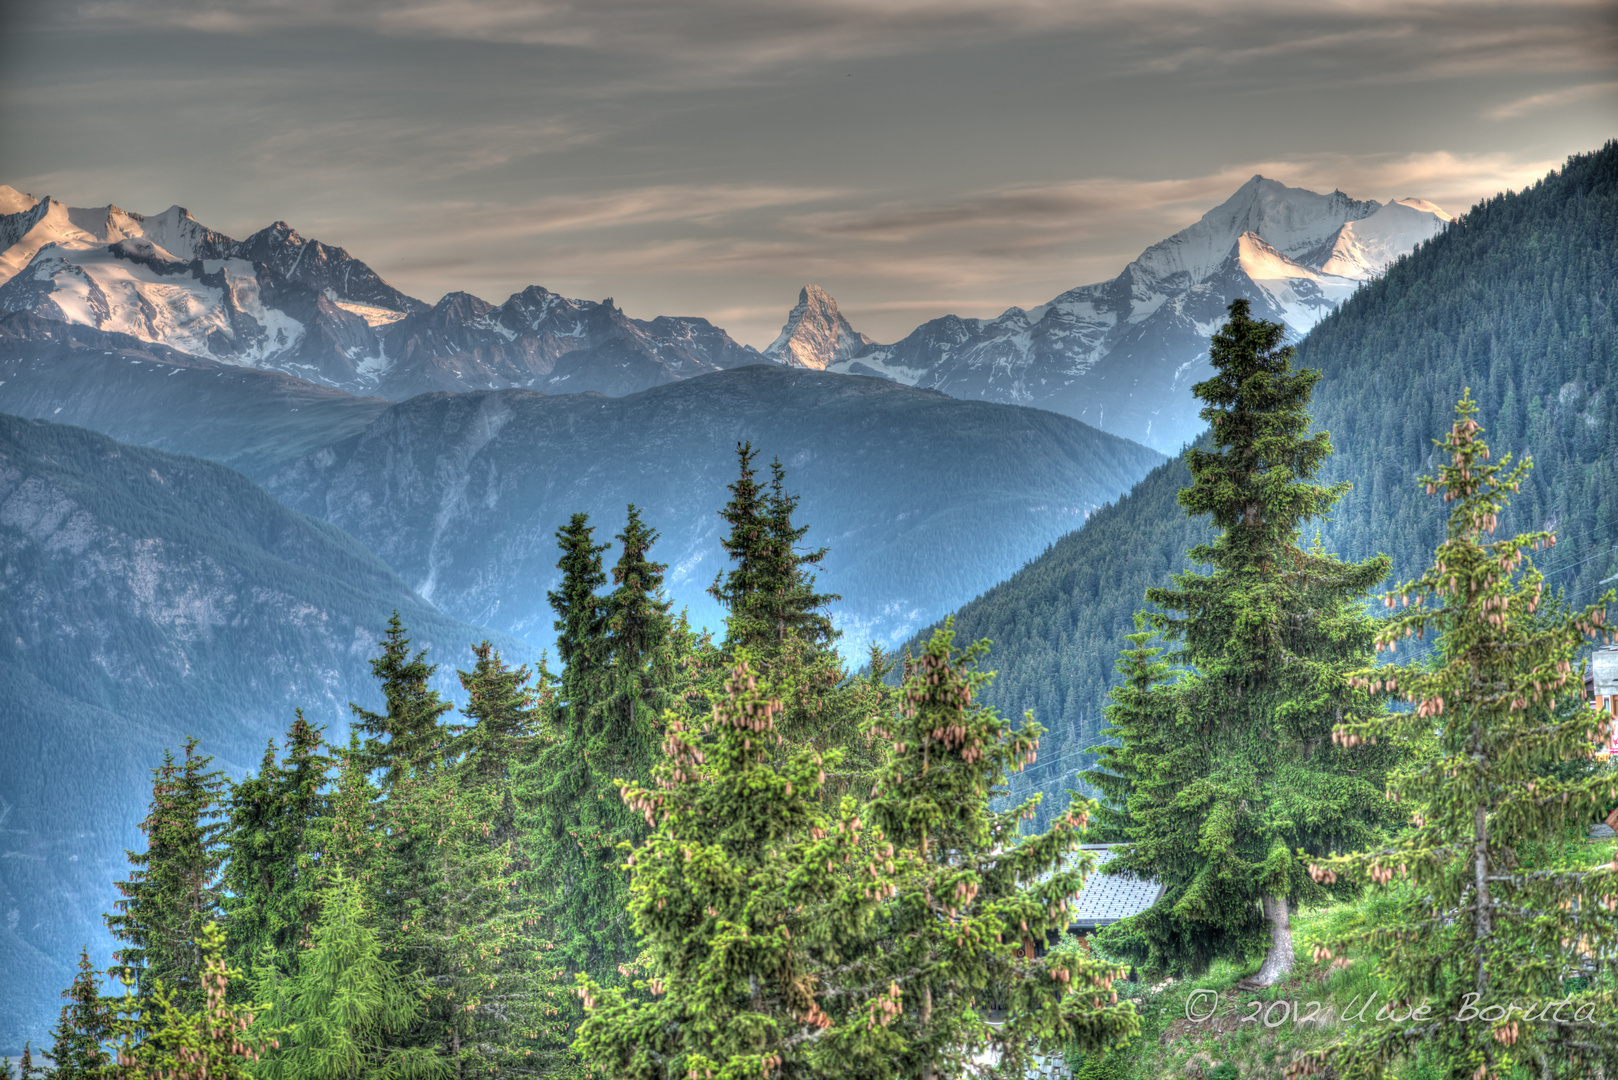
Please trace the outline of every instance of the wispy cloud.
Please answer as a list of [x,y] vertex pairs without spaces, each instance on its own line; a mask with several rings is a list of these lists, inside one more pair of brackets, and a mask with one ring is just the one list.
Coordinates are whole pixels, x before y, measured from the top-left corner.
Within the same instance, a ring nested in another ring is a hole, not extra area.
[[1487,119],[1498,120],[1513,119],[1544,110],[1565,107],[1596,98],[1612,98],[1609,104],[1618,105],[1618,81],[1602,81],[1563,88],[1552,91],[1524,96],[1487,110],[1483,114]]
[[639,58],[641,65],[625,79],[659,81],[673,71],[699,81],[765,77],[809,65],[909,54],[964,44],[974,47],[1056,33],[1100,34],[1116,39],[1120,53],[1155,71],[1253,77],[1257,66],[1280,59],[1316,64],[1323,78],[1416,78],[1495,71],[1587,70],[1610,62],[1618,29],[1601,0],[1542,0],[1484,3],[1473,0],[1335,0],[1302,8],[1289,0],[801,0],[792,4],[750,0],[343,0],[84,0],[52,6],[62,20],[166,25],[204,33],[246,35],[299,27],[337,27],[374,34],[571,49]]

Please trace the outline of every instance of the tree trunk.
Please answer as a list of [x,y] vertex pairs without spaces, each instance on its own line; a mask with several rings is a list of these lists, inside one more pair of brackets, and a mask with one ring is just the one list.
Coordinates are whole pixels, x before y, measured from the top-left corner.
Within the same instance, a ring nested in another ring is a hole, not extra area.
[[1477,905],[1476,930],[1478,964],[1476,986],[1480,999],[1488,994],[1488,975],[1486,963],[1486,952],[1481,943],[1492,933],[1492,904],[1488,882],[1488,841],[1486,809],[1482,804],[1475,809],[1474,868]]
[[1291,972],[1295,961],[1290,923],[1289,904],[1284,896],[1263,897],[1262,906],[1271,929],[1271,943],[1261,968],[1251,981],[1258,986],[1270,987]]
[[[930,1035],[929,1027],[932,1009],[932,998],[930,985],[923,985],[923,1001],[920,1013],[920,1029]],[[931,1056],[931,1050],[930,1045],[926,1052],[928,1056],[922,1063],[921,1080],[934,1080],[935,1072]]]

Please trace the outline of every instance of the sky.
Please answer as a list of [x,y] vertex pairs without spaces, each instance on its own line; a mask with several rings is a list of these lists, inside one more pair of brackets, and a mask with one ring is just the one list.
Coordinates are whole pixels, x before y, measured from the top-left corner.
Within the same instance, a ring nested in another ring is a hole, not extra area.
[[856,329],[886,342],[941,314],[989,317],[1116,274],[1143,248],[1191,223],[1257,172],[1297,187],[1381,200],[1421,196],[1457,214],[1486,196],[1523,185],[1618,134],[1618,6],[1609,1],[1347,0],[536,0],[0,0],[0,183],[74,204],[157,212],[177,202],[208,226],[240,238],[278,219],[366,261],[394,285],[429,302],[461,289],[497,303],[531,283],[590,300],[611,296],[632,316],[702,315],[758,348],[773,340],[803,283],[824,286]]

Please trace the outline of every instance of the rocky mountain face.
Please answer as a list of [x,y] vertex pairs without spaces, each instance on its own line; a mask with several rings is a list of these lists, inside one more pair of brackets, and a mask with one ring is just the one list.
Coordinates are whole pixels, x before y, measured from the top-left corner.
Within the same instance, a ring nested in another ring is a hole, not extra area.
[[30,312],[44,319],[123,335],[205,360],[290,374],[312,383],[398,399],[429,391],[522,387],[621,394],[698,374],[759,361],[758,355],[703,319],[663,316],[650,320],[630,319],[611,302],[570,300],[536,286],[514,295],[497,307],[467,293],[451,293],[432,306],[405,295],[344,250],[304,238],[282,221],[239,241],[204,227],[178,205],[156,215],[141,215],[112,206],[84,209],[0,187],[0,313]]
[[948,316],[928,322],[895,344],[870,346],[830,364],[831,370],[877,375],[961,397],[1021,403],[1055,410],[1172,454],[1202,428],[1190,387],[1208,375],[1207,346],[1232,298],[1248,297],[1257,316],[1283,322],[1300,337],[1371,277],[1443,229],[1451,217],[1430,203],[1411,198],[1387,204],[1353,199],[1339,191],[1322,195],[1256,176],[1192,226],[1148,248],[1114,280],[1073,289],[1034,309],[1013,308],[991,321]]
[[587,395],[548,396],[520,390],[419,397],[386,410],[361,432],[323,448],[265,479],[266,488],[290,506],[335,523],[371,548],[427,599],[457,617],[507,630],[541,647],[550,641],[552,616],[544,594],[557,583],[555,531],[576,511],[588,511],[602,540],[621,529],[629,502],[662,534],[652,555],[669,566],[668,588],[677,606],[689,606],[693,621],[718,629],[723,615],[704,590],[726,567],[718,512],[736,475],[736,445],[745,440],[786,466],[789,489],[803,496],[797,520],[811,528],[805,544],[830,547],[820,585],[845,597],[832,611],[853,654],[872,638],[890,644],[998,581],[1122,492],[1163,459],[1158,453],[1055,414],[994,403],[965,401],[883,380],[758,364],[661,386],[622,398]]
[[162,752],[192,735],[235,776],[258,762],[267,738],[280,736],[300,706],[312,720],[342,730],[349,700],[379,701],[367,663],[395,607],[432,658],[445,663],[440,682],[450,691],[454,665],[467,666],[469,643],[493,635],[514,658],[529,656],[520,642],[457,622],[425,603],[378,559],[335,527],[284,508],[245,477],[213,462],[126,445],[79,428],[0,415],[0,639],[0,876],[0,1040],[0,1046],[42,1045],[81,944],[104,966],[111,949],[99,916],[113,907],[115,879],[128,876],[124,848],[144,846],[137,829]]
[[808,284],[800,292],[798,303],[789,313],[787,321],[777,338],[762,351],[765,358],[791,366],[823,370],[857,355],[875,344],[873,340],[854,330],[838,310],[836,301],[818,286]]

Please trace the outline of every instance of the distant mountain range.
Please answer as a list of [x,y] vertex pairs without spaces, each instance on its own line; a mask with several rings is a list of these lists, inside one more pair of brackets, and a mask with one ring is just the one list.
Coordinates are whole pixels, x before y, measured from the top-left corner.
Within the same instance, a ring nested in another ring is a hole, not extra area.
[[885,376],[908,384],[937,388],[957,397],[1004,401],[1052,409],[1172,454],[1203,428],[1189,387],[1208,375],[1207,344],[1233,298],[1247,297],[1258,317],[1283,322],[1300,337],[1364,283],[1445,227],[1451,216],[1430,203],[1412,198],[1384,204],[1350,198],[1338,190],[1325,196],[1255,175],[1232,196],[1186,229],[1148,248],[1111,281],[1072,289],[1033,309],[1012,308],[991,321],[948,316],[929,321],[895,344],[847,348],[851,330],[824,293],[817,298],[818,322],[806,317],[799,326],[838,322],[841,331],[804,333],[796,351],[776,342],[777,355],[798,357],[816,347],[806,366]]
[[1111,281],[1073,289],[1034,309],[1013,308],[992,320],[946,317],[927,322],[895,344],[880,344],[854,329],[823,289],[806,285],[776,340],[760,353],[697,317],[630,318],[611,301],[576,300],[533,285],[496,305],[464,292],[449,293],[432,306],[399,292],[348,252],[306,239],[282,221],[238,241],[206,228],[177,205],[152,216],[106,207],[76,208],[0,186],[0,313],[32,312],[36,329],[55,322],[115,333],[202,360],[292,375],[310,383],[398,401],[424,392],[527,388],[549,393],[592,391],[619,396],[699,375],[760,362],[881,377],[966,398],[1038,406],[1171,453],[1201,429],[1188,388],[1206,374],[1206,344],[1232,298],[1246,295],[1264,317],[1281,320],[1300,336],[1361,285],[1444,227],[1450,216],[1419,198],[1384,204],[1297,189],[1257,175],[1194,225],[1150,247]]
[[305,239],[282,221],[238,241],[206,228],[178,205],[152,216],[111,207],[76,208],[0,186],[0,312],[30,312],[44,319],[117,333],[207,360],[290,374],[313,383],[400,400],[424,392],[520,387],[620,394],[703,373],[760,361],[760,356],[701,318],[630,319],[610,301],[569,300],[535,285],[496,306],[464,292],[449,293],[433,306],[402,294],[345,251]]

